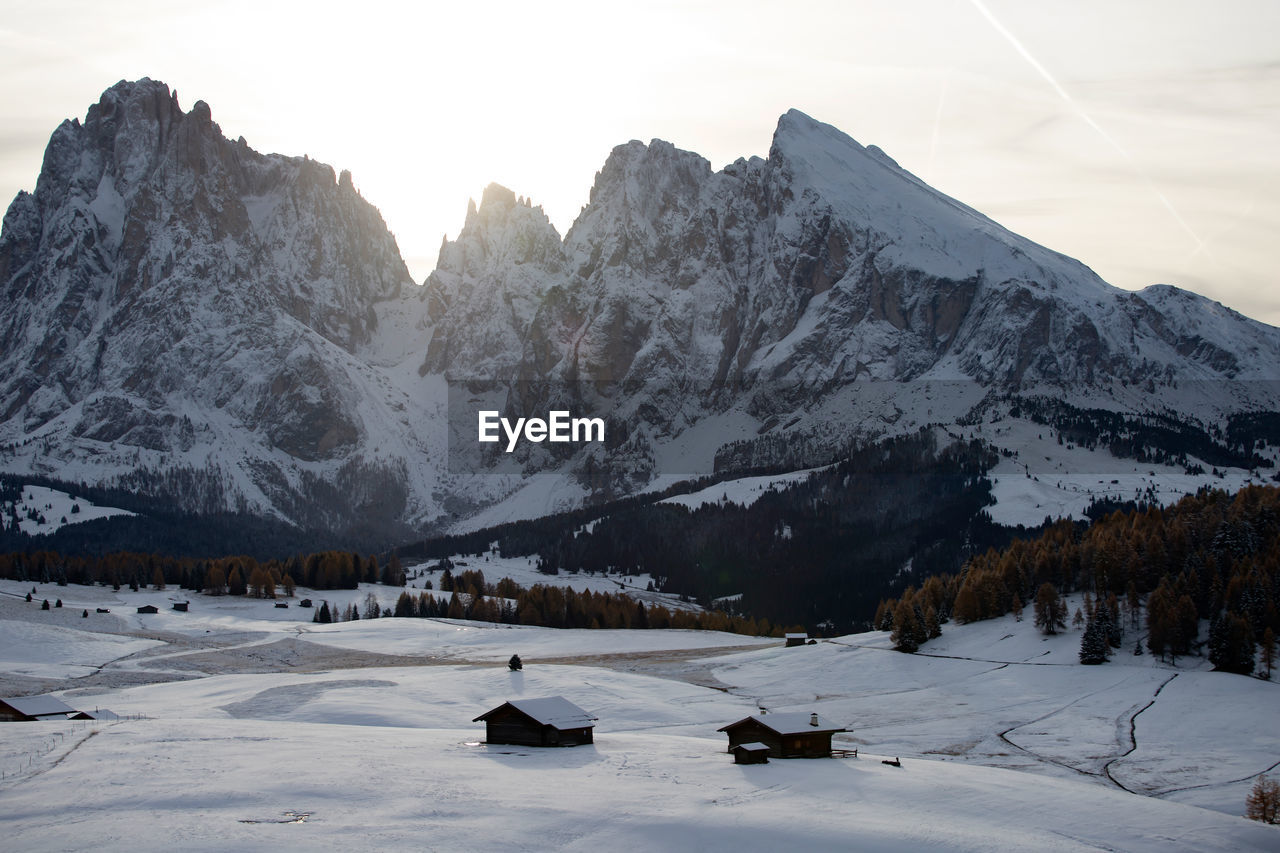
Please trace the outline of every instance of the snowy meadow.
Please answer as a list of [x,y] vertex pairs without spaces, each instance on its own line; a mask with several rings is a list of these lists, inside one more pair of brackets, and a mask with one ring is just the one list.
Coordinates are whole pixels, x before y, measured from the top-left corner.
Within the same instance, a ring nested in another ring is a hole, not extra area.
[[[915,655],[896,653],[883,633],[853,635],[788,649],[778,640],[694,631],[575,631],[444,620],[382,619],[316,626],[309,610],[243,598],[193,596],[188,614],[171,610],[174,593],[40,585],[31,604],[21,598],[31,586],[4,581],[0,593],[0,684],[5,697],[51,692],[78,709],[109,708],[121,721],[49,721],[0,725],[0,824],[9,850],[597,850],[610,845],[629,850],[1280,850],[1280,829],[1240,818],[1252,781],[1280,761],[1275,684],[1207,670],[1197,658],[1174,667],[1141,655],[1090,668],[1077,664],[1078,631],[1047,637],[1011,617],[956,627]],[[735,765],[717,728],[763,710],[815,712],[844,726],[834,746],[858,750],[858,758],[774,760],[762,765]],[[598,717],[594,744],[559,750],[485,744],[485,727],[471,719],[509,699],[560,695]],[[514,652],[526,662],[520,673],[504,666]],[[63,599],[62,609],[40,610],[45,597]],[[135,613],[150,602],[158,614]]]

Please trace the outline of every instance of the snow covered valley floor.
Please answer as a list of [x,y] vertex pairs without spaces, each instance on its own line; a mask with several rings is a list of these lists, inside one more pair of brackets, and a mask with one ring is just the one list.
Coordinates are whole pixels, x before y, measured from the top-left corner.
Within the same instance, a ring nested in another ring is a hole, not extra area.
[[[382,619],[321,626],[309,623],[310,611],[247,599],[192,597],[189,614],[168,609],[176,593],[41,585],[32,604],[21,599],[31,585],[0,581],[0,694],[54,693],[74,707],[139,717],[113,722],[0,723],[0,829],[6,850],[641,850],[1280,850],[1280,829],[1238,818],[1255,776],[1280,762],[1276,684],[1209,671],[1194,657],[1174,667],[1125,652],[1103,667],[1077,665],[1078,631],[1044,639],[1026,619],[951,626],[914,656],[892,652],[883,633],[855,635],[788,650],[778,641],[711,633],[664,631],[563,631],[438,620]],[[847,727],[835,746],[860,749],[858,759],[774,760],[765,765],[735,766],[718,728],[762,709],[818,713]],[[471,719],[509,699],[562,695],[598,717],[594,745],[550,750],[484,744],[484,727]],[[519,652],[526,669],[514,674],[503,663]],[[40,610],[44,598],[64,600],[62,609]],[[146,602],[161,608],[155,615],[134,612]]]

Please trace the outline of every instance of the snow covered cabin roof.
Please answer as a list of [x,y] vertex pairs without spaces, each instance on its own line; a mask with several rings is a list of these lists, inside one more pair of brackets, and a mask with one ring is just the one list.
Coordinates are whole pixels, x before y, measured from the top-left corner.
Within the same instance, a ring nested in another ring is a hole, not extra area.
[[44,695],[32,696],[8,698],[0,698],[0,701],[12,708],[19,713],[31,717],[49,717],[62,714],[75,714],[76,710],[55,697]]
[[473,719],[473,722],[485,720],[506,707],[511,707],[542,725],[549,725],[559,730],[590,728],[597,718],[560,696],[533,699],[511,700]]
[[790,632],[785,634],[785,639],[807,639],[808,637],[807,633],[803,632]]
[[114,721],[120,719],[119,715],[108,709],[95,709],[95,710],[82,713],[90,719],[102,721]]
[[716,731],[724,732],[749,722],[755,722],[762,725],[780,735],[793,735],[806,733],[847,731],[844,727],[814,713],[796,712],[786,712],[751,716],[725,726]]
[[740,749],[749,752],[754,752],[767,751],[771,748],[766,744],[759,742],[751,742],[749,743],[742,743],[733,747],[733,749]]

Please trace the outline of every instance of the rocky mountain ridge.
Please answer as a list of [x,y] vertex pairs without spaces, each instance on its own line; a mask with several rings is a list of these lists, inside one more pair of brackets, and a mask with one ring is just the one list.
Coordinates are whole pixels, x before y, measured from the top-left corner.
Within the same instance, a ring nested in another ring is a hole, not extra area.
[[[117,83],[80,122],[66,121],[52,136],[36,190],[13,200],[0,235],[0,283],[6,303],[0,361],[0,469],[154,492],[196,512],[238,508],[308,527],[375,530],[383,537],[464,520],[485,505],[523,491],[523,515],[637,489],[664,475],[706,473],[732,442],[749,446],[737,458],[770,463],[789,445],[828,446],[970,417],[976,403],[994,396],[1044,393],[1136,411],[1193,403],[1206,420],[1239,409],[1280,409],[1280,332],[1186,291],[1160,286],[1132,294],[1110,287],[1081,263],[1034,244],[927,186],[880,151],[793,110],[781,118],[767,158],[741,159],[716,172],[703,157],[658,140],[615,147],[597,177],[588,204],[563,239],[539,207],[498,185],[487,188],[421,288],[412,283],[381,215],[357,194],[350,176],[308,159],[261,154],[224,138],[203,101],[184,113],[163,83]],[[625,438],[579,452],[532,448],[514,458],[450,453],[470,423],[449,423],[449,382],[526,409],[550,403],[586,406],[625,427]],[[527,478],[536,471],[560,472],[569,484],[554,498]]]

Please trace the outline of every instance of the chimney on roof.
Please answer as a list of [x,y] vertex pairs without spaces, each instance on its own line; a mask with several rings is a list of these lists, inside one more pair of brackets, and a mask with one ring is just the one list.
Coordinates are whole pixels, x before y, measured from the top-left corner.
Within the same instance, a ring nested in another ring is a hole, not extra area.
[[818,715],[812,712],[809,724],[814,727],[819,726]]

